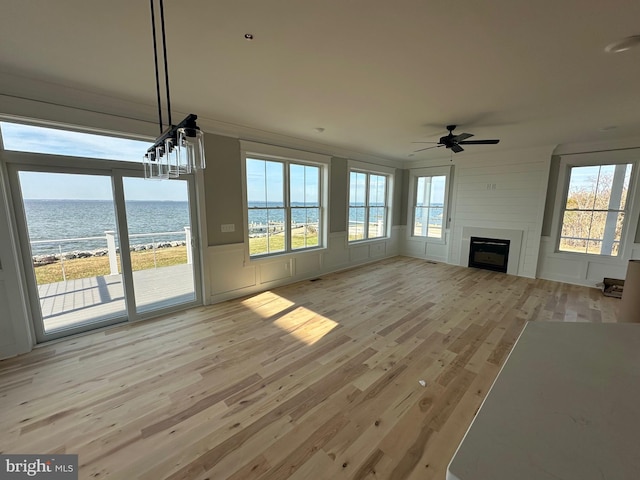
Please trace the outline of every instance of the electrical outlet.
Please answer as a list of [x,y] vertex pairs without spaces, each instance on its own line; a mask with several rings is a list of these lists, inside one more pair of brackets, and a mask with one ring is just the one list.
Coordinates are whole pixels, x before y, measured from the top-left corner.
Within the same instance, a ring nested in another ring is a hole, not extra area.
[[221,232],[226,233],[234,232],[235,230],[235,224],[221,224]]

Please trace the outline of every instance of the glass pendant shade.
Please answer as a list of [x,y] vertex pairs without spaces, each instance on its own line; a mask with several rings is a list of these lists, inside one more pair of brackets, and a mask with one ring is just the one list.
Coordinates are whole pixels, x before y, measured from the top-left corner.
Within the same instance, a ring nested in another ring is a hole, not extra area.
[[176,140],[173,138],[166,138],[164,148],[166,158],[166,162],[168,166],[168,174],[169,178],[178,178],[181,173],[188,173],[181,170],[179,160],[179,155],[178,148],[176,144]]
[[178,128],[177,132],[178,136],[179,153],[181,165],[186,164],[190,170],[204,169],[206,165],[204,150],[204,136],[201,130],[194,128],[184,127],[186,128]]
[[152,171],[151,162],[149,158],[149,154],[148,153],[143,156],[143,161],[144,175],[145,179],[151,179],[152,177]]
[[156,149],[156,178],[161,179],[165,179],[169,178],[169,167],[168,158],[164,151],[164,146],[157,146]]
[[160,146],[155,149],[155,155],[152,153],[145,154],[143,158],[144,174],[146,179],[153,179],[157,180],[169,178],[170,170],[167,157],[164,153],[164,147]]

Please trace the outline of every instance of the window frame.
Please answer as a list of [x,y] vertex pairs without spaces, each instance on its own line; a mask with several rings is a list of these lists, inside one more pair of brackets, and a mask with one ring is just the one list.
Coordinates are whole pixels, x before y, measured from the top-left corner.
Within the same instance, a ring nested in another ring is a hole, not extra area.
[[[606,151],[581,154],[568,154],[562,155],[558,177],[558,186],[554,208],[554,219],[552,237],[554,241],[554,255],[559,257],[572,258],[582,257],[586,260],[611,263],[625,263],[633,246],[633,236],[638,226],[638,211],[639,203],[637,198],[638,170],[639,163],[636,157],[627,151]],[[625,206],[625,210],[620,210],[625,216],[618,246],[618,255],[597,254],[584,252],[576,252],[560,250],[560,246],[565,208],[569,191],[571,169],[577,167],[618,165],[619,164],[631,164],[632,168]]]
[[[409,239],[416,241],[421,241],[426,243],[441,244],[446,244],[447,234],[450,222],[449,215],[450,192],[451,180],[451,166],[444,166],[440,167],[429,167],[409,169],[409,186],[407,216],[407,235]],[[441,234],[441,238],[418,235],[414,234],[415,211],[417,200],[417,184],[419,178],[428,177],[438,177],[443,175],[445,179],[444,203],[442,216],[443,220]]]
[[[395,169],[382,166],[349,160],[347,172],[347,187],[346,218],[347,222],[346,227],[346,237],[347,245],[384,240],[389,239],[391,235],[392,209],[393,190]],[[364,207],[365,215],[364,238],[351,240],[349,237],[349,225],[350,209],[356,207],[351,207],[351,173],[361,173],[366,175],[365,186],[366,184],[365,203]],[[384,207],[385,215],[385,221],[384,236],[369,238],[369,210],[373,207],[369,204],[370,196],[370,175],[382,176],[386,178],[385,193],[385,203]]]
[[[328,211],[328,185],[330,162],[330,157],[323,155],[286,148],[246,141],[241,141],[241,156],[243,219],[245,246],[245,261],[254,262],[278,257],[296,255],[327,249]],[[283,164],[283,193],[285,233],[285,249],[281,251],[251,255],[250,250],[250,244],[248,224],[249,215],[247,173],[247,163],[249,159],[277,162]],[[319,220],[318,245],[296,249],[292,248],[291,233],[291,214],[293,208],[290,203],[290,165],[319,167]]]

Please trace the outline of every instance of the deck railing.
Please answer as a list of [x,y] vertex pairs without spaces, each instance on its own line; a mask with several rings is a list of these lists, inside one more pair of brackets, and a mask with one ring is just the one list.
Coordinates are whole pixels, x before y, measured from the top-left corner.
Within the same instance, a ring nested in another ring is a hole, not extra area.
[[[98,240],[105,240],[106,242],[110,268],[110,275],[119,275],[117,254],[118,250],[116,246],[116,232],[111,230],[107,230],[104,236],[82,237],[30,241],[31,245],[52,245],[57,246],[57,253],[52,256],[58,257],[61,265],[63,280],[66,281],[65,260],[65,254],[69,254],[74,252],[63,252],[62,245],[77,242],[82,242]],[[138,234],[130,234],[128,238],[151,238],[151,242],[154,260],[154,268],[157,268],[156,251],[160,242],[155,241],[157,237],[174,236],[184,234],[187,254],[187,265],[193,262],[191,227],[184,227],[184,231],[146,233]]]

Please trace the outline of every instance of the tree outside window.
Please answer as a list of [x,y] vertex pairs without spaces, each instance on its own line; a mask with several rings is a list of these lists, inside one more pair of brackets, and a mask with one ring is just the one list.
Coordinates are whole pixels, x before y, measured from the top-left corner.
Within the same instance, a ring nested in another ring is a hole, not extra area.
[[559,245],[559,250],[565,252],[573,252],[611,256],[618,256],[621,249],[622,233],[627,210],[627,200],[632,168],[632,164],[604,165],[571,167],[566,203],[564,207]]

